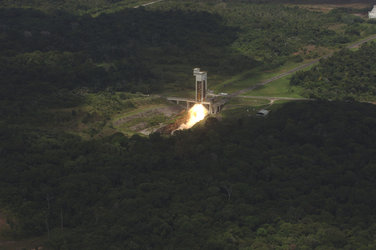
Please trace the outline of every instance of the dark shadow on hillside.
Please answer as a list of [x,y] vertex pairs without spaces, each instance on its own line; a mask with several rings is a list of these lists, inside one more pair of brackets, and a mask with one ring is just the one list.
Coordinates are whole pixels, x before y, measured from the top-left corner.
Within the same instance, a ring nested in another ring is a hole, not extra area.
[[[178,83],[190,76],[192,67],[199,66],[214,73],[225,74],[234,74],[252,66],[256,62],[231,50],[229,46],[236,38],[238,29],[225,26],[220,16],[202,12],[186,12],[178,10],[164,11],[149,11],[141,8],[137,9],[127,9],[116,13],[104,14],[96,18],[89,16],[75,16],[62,11],[55,11],[53,15],[30,9],[0,9],[0,79],[3,96],[10,104],[25,99],[35,100],[27,104],[22,102],[22,106],[28,106],[32,103],[47,103],[43,99],[46,95],[49,100],[61,89],[71,90],[84,87],[95,91],[106,89],[149,93],[164,88],[164,83]],[[184,73],[174,71],[175,67],[184,68]]]
[[[141,57],[150,55],[145,50],[150,49],[159,50],[160,54],[183,57],[191,63],[211,64],[215,65],[218,59],[232,57],[228,54],[234,54],[226,47],[236,39],[236,29],[224,26],[220,16],[204,12],[185,12],[180,10],[162,11],[149,11],[141,8],[137,9],[127,9],[116,13],[104,14],[96,18],[88,16],[74,16],[66,12],[56,11],[52,16],[33,9],[0,9],[0,29],[7,35],[7,39],[1,40],[1,54],[10,55],[23,52],[42,51],[67,51],[71,52],[86,51],[94,61],[108,61],[117,60],[134,56]],[[217,48],[220,53],[214,58],[211,52]],[[156,59],[152,57],[148,60]]]

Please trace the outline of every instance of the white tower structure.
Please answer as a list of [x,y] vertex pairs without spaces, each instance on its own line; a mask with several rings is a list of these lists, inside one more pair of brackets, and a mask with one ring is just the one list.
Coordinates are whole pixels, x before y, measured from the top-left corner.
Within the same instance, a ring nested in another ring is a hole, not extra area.
[[200,72],[200,68],[194,68],[193,71],[193,75],[197,78],[195,79],[196,83],[196,102],[201,102],[205,101],[207,92],[207,72],[201,71]]
[[369,18],[372,19],[372,18],[376,18],[376,5],[374,5],[372,10],[369,12],[368,13]]

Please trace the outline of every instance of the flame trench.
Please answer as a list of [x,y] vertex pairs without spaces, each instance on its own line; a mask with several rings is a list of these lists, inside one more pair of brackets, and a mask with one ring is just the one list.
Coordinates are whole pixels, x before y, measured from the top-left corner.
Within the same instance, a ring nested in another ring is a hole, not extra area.
[[208,114],[208,110],[201,104],[196,104],[188,111],[189,115],[189,119],[185,124],[181,124],[178,130],[184,129],[188,129],[195,125],[198,122],[204,119],[207,114]]

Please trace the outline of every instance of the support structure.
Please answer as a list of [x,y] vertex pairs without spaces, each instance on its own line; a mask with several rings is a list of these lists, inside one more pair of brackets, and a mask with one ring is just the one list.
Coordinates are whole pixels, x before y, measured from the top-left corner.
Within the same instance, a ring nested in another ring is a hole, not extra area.
[[209,100],[201,102],[198,102],[194,100],[185,98],[173,97],[167,97],[166,99],[170,101],[176,102],[178,104],[181,102],[186,102],[186,106],[188,111],[194,104],[199,103],[205,106],[205,108],[207,108],[210,114],[215,114],[220,112],[225,104],[226,103],[225,100],[224,100],[217,102],[212,101],[214,100]]
[[200,68],[194,68],[193,70],[193,74],[195,77],[196,94],[195,97],[196,102],[203,102],[206,100],[207,88],[207,72],[201,71],[200,72]]
[[205,107],[209,112],[209,114],[215,114],[221,111],[226,101],[225,99],[220,100],[216,100],[213,98],[207,98],[207,72],[203,71],[200,71],[200,68],[194,68],[193,71],[193,76],[195,76],[195,83],[196,91],[195,100],[191,99],[175,97],[167,97],[167,100],[176,102],[178,104],[181,102],[186,102],[187,111],[188,110],[189,110],[191,106],[192,106],[197,103],[204,105]]

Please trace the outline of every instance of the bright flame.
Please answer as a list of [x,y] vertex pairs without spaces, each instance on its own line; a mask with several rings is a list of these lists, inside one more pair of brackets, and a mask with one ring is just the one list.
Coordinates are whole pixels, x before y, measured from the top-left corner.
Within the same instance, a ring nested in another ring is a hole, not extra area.
[[181,124],[178,130],[184,129],[188,129],[195,125],[198,122],[204,119],[207,114],[208,114],[208,110],[201,104],[195,104],[189,111],[189,119],[185,124]]

